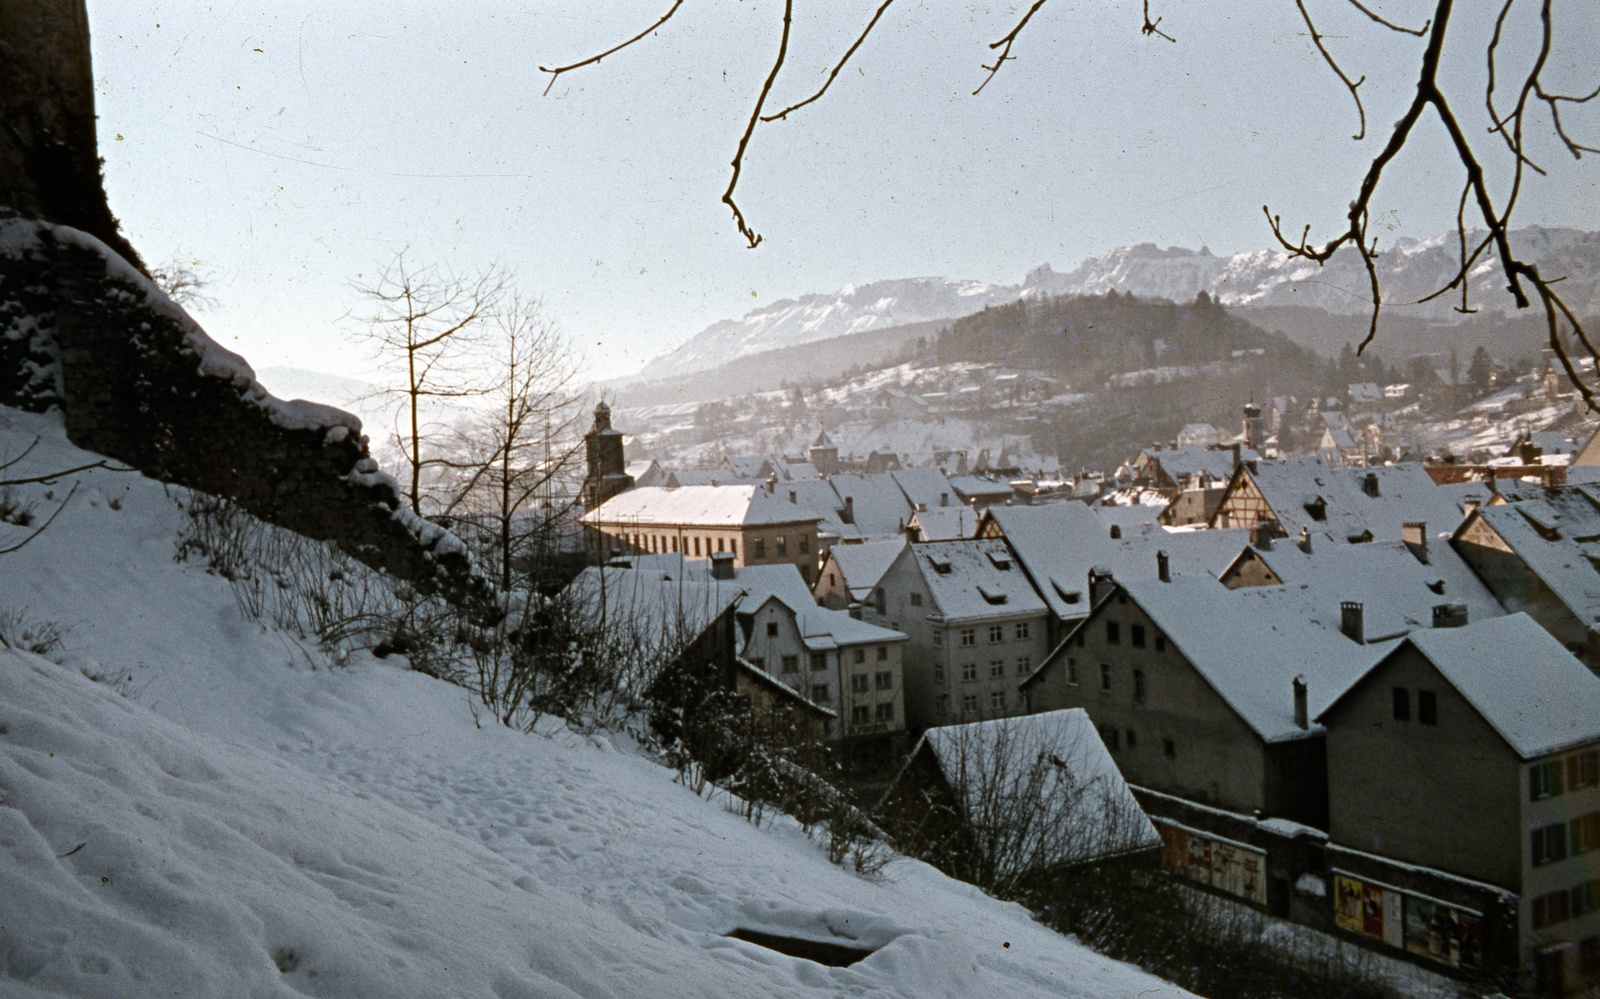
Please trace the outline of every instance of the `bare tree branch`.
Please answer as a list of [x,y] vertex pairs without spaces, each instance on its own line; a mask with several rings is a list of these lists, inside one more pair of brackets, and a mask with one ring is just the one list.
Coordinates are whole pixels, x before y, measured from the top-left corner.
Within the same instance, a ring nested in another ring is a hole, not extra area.
[[778,52],[761,90],[732,162],[732,174],[728,186],[721,199],[730,209],[739,232],[746,238],[749,248],[754,249],[762,241],[762,236],[749,227],[742,212],[735,201],[733,195],[741,174],[743,161],[749,141],[761,117],[762,109],[786,57],[792,22],[793,0],[785,0],[782,33]]
[[1311,40],[1327,64],[1334,72],[1349,91],[1356,105],[1360,121],[1359,131],[1351,137],[1358,142],[1364,138],[1366,127],[1364,107],[1360,97],[1358,88],[1365,82],[1365,75],[1353,82],[1323,44],[1323,37],[1313,21],[1302,0],[1295,0],[1296,5],[1309,31]]
[[1431,21],[1425,21],[1421,28],[1412,29],[1393,23],[1372,11],[1358,0],[1346,0],[1349,4],[1375,22],[1397,32],[1423,37],[1427,34],[1431,25]]
[[1162,19],[1159,15],[1153,22],[1150,18],[1149,7],[1149,0],[1143,0],[1141,33],[1147,36],[1155,35],[1165,39],[1172,43],[1177,43],[1175,38],[1159,30],[1159,25]]
[[820,89],[809,97],[774,114],[761,117],[761,121],[768,122],[786,118],[791,112],[796,111],[820,99],[838,76],[848,61],[871,33],[881,17],[895,0],[884,0],[856,40],[841,57],[832,70]]
[[974,96],[978,95],[994,77],[1005,62],[1011,58],[1010,53],[1013,43],[1035,13],[1045,4],[1048,0],[1036,0],[1016,25],[1004,37],[988,46],[992,49],[1000,49],[993,66],[982,65],[982,68],[988,70],[988,74],[976,89],[972,92]]
[[603,52],[575,63],[557,67],[539,66],[540,72],[549,73],[551,77],[543,94],[547,95],[560,75],[582,67],[598,63],[606,57],[632,45],[657,30],[673,16],[684,0],[674,0],[670,9],[654,23],[643,31],[629,39]]

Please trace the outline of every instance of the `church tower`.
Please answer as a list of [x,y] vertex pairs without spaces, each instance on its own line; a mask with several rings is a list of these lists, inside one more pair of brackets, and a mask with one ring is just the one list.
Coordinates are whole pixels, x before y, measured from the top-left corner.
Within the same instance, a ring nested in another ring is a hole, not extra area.
[[593,426],[585,436],[587,470],[582,489],[583,502],[586,510],[594,510],[612,497],[633,485],[632,477],[627,474],[622,433],[612,427],[610,407],[602,400],[595,408]]

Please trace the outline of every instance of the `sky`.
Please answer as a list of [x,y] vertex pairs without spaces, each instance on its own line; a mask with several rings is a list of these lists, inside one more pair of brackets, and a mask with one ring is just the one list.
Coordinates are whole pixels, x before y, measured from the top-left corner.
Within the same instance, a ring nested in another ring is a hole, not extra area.
[[[590,57],[646,28],[670,6],[669,0],[529,0],[523,3],[89,3],[101,146],[111,207],[149,264],[181,261],[209,278],[215,304],[196,313],[213,337],[263,368],[285,364],[353,377],[372,377],[375,361],[353,336],[365,308],[354,288],[403,251],[409,264],[466,273],[500,263],[572,341],[593,377],[625,375],[714,322],[781,299],[889,278],[934,275],[1014,284],[1042,262],[1066,271],[1086,257],[1140,241],[1234,253],[1272,245],[1262,206],[1323,238],[1337,231],[1366,167],[1411,97],[1422,41],[1383,30],[1336,0],[1308,3],[1332,50],[1363,83],[1369,129],[1358,143],[1355,103],[1319,58],[1293,3],[1227,4],[1150,0],[1172,42],[1142,35],[1134,0],[1051,0],[1030,21],[1001,72],[975,97],[992,50],[1028,5],[896,0],[822,100],[753,133],[736,199],[764,242],[749,250],[721,201],[734,151],[779,44],[783,6],[778,0],[688,0],[652,37],[555,81],[538,69]],[[1435,122],[1420,128],[1377,192],[1373,229],[1383,242],[1450,229],[1463,176]],[[774,83],[771,110],[810,96],[877,7],[880,0],[797,0],[784,73]],[[1600,172],[1539,139],[1533,148],[1549,174],[1524,186],[1518,222],[1600,229]],[[1487,2],[1460,0],[1442,73],[1472,135],[1483,132],[1484,46],[1494,18]],[[1571,93],[1600,83],[1588,41],[1600,35],[1600,5],[1556,3],[1560,38],[1548,79]],[[1525,57],[1536,11],[1514,8],[1506,54]],[[1421,25],[1434,3],[1406,0],[1370,5],[1399,22]],[[1600,128],[1593,113],[1569,118],[1594,144]]]

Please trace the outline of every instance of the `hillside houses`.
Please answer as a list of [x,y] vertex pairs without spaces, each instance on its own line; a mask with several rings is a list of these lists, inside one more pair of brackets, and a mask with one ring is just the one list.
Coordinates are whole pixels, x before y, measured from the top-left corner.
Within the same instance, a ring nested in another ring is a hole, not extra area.
[[[1600,979],[1600,831],[1590,753],[1600,742],[1600,708],[1590,708],[1600,628],[1600,485],[1458,480],[1411,463],[1367,467],[1194,446],[1144,451],[1135,466],[1151,491],[1221,490],[1204,522],[1175,525],[1169,507],[1095,507],[1069,500],[1027,506],[994,490],[989,503],[937,468],[834,473],[734,487],[624,490],[586,517],[601,525],[694,501],[698,488],[729,492],[736,514],[810,526],[816,546],[781,570],[801,585],[761,588],[747,537],[720,557],[735,573],[755,570],[734,610],[738,659],[826,712],[835,738],[869,737],[875,724],[906,738],[883,749],[886,768],[922,732],[1064,710],[1080,712],[1159,832],[1166,869],[1210,891],[1442,970],[1516,969],[1569,992]],[[691,566],[717,558],[713,533],[627,530]]]

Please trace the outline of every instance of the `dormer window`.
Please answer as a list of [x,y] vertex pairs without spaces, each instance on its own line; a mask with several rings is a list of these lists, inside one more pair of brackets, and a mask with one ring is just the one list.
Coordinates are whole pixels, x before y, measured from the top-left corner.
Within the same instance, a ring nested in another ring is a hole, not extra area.
[[1308,514],[1314,521],[1323,522],[1326,520],[1326,504],[1325,499],[1319,496],[1303,505]]
[[1004,553],[994,552],[990,552],[987,556],[996,569],[1003,571],[1009,571],[1011,568],[1011,561],[1008,555]]

